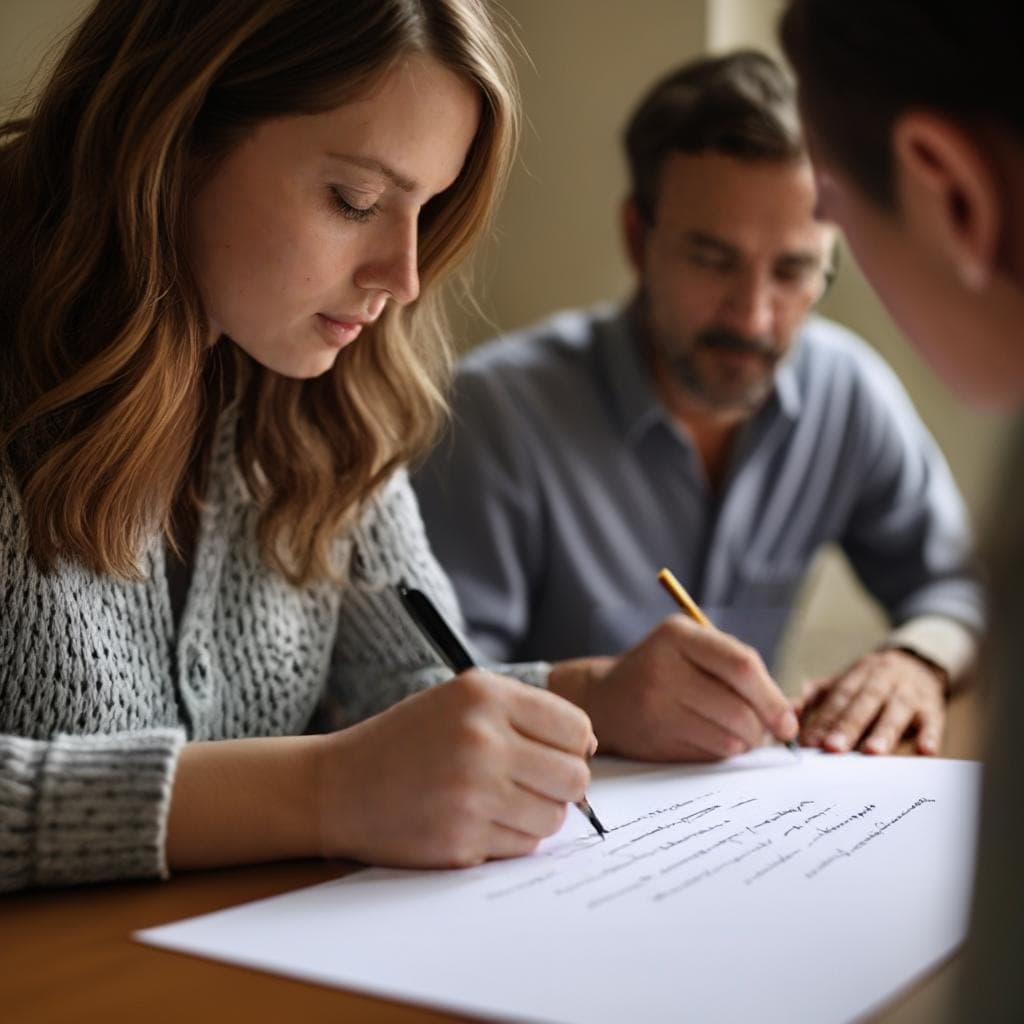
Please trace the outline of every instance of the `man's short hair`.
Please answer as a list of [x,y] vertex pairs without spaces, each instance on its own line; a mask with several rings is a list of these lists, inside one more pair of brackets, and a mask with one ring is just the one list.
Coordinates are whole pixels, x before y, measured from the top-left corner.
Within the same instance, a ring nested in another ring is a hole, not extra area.
[[699,154],[710,150],[745,160],[785,161],[800,158],[804,152],[793,86],[780,67],[768,56],[751,48],[690,62],[657,82],[642,100],[625,127],[624,142],[631,175],[632,196],[645,220],[653,222],[662,165],[671,153]]

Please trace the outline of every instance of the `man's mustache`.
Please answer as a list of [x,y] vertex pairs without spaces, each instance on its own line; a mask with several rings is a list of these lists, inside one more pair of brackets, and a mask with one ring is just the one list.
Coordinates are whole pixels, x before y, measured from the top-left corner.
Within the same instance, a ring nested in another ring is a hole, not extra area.
[[771,342],[760,339],[745,337],[727,329],[716,328],[705,330],[696,336],[696,348],[703,348],[714,349],[733,353],[758,356],[764,359],[773,361],[778,357],[774,346]]

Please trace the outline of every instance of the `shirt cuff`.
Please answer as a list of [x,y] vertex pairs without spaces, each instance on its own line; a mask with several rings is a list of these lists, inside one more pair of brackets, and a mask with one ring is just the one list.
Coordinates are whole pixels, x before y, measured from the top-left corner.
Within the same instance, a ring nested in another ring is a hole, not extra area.
[[978,649],[978,639],[975,633],[958,621],[940,615],[923,615],[909,620],[891,632],[882,646],[889,649],[905,649],[933,664],[946,673],[951,688],[955,688],[957,683],[974,663]]

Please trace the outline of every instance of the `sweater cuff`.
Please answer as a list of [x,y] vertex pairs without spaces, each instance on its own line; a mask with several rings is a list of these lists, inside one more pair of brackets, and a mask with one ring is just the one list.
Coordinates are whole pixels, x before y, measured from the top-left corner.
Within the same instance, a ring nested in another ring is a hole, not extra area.
[[182,730],[166,729],[106,735],[84,736],[58,735],[45,746],[45,753],[39,765],[34,827],[28,833],[35,836],[34,873],[30,885],[60,885],[120,878],[167,876],[166,829],[177,757],[186,739]]
[[527,684],[541,688],[547,688],[548,680],[551,670],[551,665],[547,662],[538,661],[526,663],[507,664],[488,666],[491,670],[517,679]]
[[955,687],[957,682],[973,664],[977,654],[978,642],[974,633],[958,621],[938,615],[923,615],[909,620],[890,633],[883,646],[887,648],[906,649],[938,667],[946,673],[951,687]]

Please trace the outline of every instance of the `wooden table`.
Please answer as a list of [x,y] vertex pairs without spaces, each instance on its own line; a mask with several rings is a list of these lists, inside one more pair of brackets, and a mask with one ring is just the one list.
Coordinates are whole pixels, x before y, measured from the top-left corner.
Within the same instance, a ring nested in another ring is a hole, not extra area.
[[[435,1024],[464,1019],[142,946],[128,937],[134,931],[333,879],[353,869],[344,863],[298,862],[180,875],[165,883],[144,882],[34,891],[0,897],[0,1018],[8,1024],[79,1022],[185,1022],[242,1021],[251,1024],[284,1021],[320,1022],[357,1021],[369,1024]],[[953,965],[947,965],[875,1019],[877,1024],[924,1024],[941,1018],[954,978]],[[975,757],[979,750],[977,701],[973,694],[952,701],[945,755],[953,757]]]

